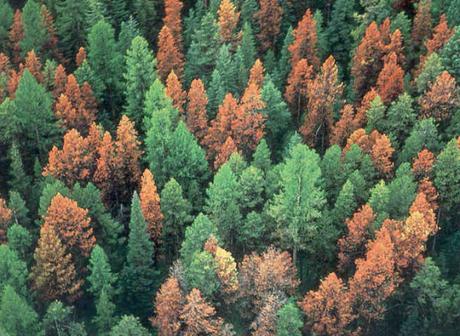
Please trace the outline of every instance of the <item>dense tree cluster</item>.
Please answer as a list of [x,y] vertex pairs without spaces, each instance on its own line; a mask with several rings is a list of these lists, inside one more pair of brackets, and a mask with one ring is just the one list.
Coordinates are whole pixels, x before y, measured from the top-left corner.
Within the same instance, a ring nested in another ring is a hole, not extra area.
[[457,335],[460,321],[460,4],[459,0],[346,0],[324,1],[234,0],[58,0],[0,1],[0,336],[40,335],[281,336],[324,335]]

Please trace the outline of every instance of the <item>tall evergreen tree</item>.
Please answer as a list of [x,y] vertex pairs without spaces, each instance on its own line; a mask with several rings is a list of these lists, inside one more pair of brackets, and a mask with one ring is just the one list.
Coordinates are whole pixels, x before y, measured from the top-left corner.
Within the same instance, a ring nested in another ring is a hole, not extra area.
[[11,249],[8,245],[4,244],[0,246],[0,290],[3,290],[6,286],[10,286],[20,295],[26,297],[28,292],[27,289],[27,285],[28,275],[27,266],[25,262],[19,258],[15,251]]
[[324,192],[321,187],[322,181],[321,171],[319,165],[319,156],[315,152],[304,145],[298,144],[291,149],[290,154],[281,172],[281,190],[276,196],[270,208],[270,213],[277,225],[277,231],[285,248],[292,249],[294,262],[297,261],[298,252],[302,250],[312,251],[312,245],[310,244],[314,237],[321,234],[321,228],[319,222],[325,202],[325,197]]
[[[107,111],[112,113],[112,117],[116,117],[117,113],[120,109],[120,100],[122,96],[121,78],[123,71],[123,63],[122,56],[118,50],[115,39],[115,33],[112,27],[108,22],[101,20],[92,27],[88,37],[88,61],[95,74],[104,85],[104,93],[102,99],[104,106]],[[118,72],[113,70],[118,68]]]
[[0,321],[2,321],[1,326],[7,335],[16,336],[37,334],[39,329],[38,326],[38,315],[28,303],[25,299],[16,293],[13,287],[7,285],[2,291],[0,306]]
[[9,32],[13,19],[13,10],[8,1],[6,0],[1,0],[0,3],[0,49],[2,52],[6,52],[8,43]]
[[123,292],[123,299],[128,310],[135,312],[141,316],[146,316],[150,309],[150,303],[153,296],[156,274],[152,260],[154,251],[153,243],[150,241],[146,223],[142,214],[139,197],[136,191],[132,197],[131,214],[129,226],[129,234],[127,248],[127,255],[121,278],[121,284]]
[[27,191],[31,184],[31,180],[29,176],[25,173],[23,164],[20,152],[18,146],[15,141],[11,146],[9,151],[10,167],[10,178],[8,182],[11,189],[16,191],[20,193],[21,195],[26,196],[28,195]]
[[49,38],[48,32],[43,18],[41,14],[40,5],[34,0],[28,0],[23,9],[22,14],[22,18],[24,33],[24,38],[21,42],[21,49],[24,57],[30,50],[35,50],[35,52],[40,53],[45,44]]
[[191,44],[188,50],[186,60],[187,58],[187,63],[185,67],[185,78],[187,83],[189,83],[196,78],[201,78],[206,85],[209,82],[215,60],[217,56],[220,45],[219,29],[214,17],[211,13],[207,13],[202,19],[199,26],[196,29],[193,34]]
[[130,47],[127,51],[125,59],[126,61],[126,71],[124,75],[126,83],[125,98],[126,96],[126,104],[123,112],[133,121],[134,121],[138,129],[140,129],[143,121],[143,115],[145,95],[156,78],[155,70],[156,64],[153,54],[149,48],[148,42],[142,36],[138,36],[133,39]]
[[63,0],[56,5],[57,19],[57,28],[59,35],[61,48],[63,51],[65,57],[69,59],[73,59],[80,47],[85,46],[85,30],[86,14],[88,10],[88,2],[86,1]]
[[21,136],[20,141],[24,144],[24,148],[27,148],[29,155],[37,155],[41,158],[45,157],[54,141],[58,131],[51,108],[52,103],[50,94],[41,86],[26,68],[20,80],[18,88],[16,92],[15,105],[15,113],[17,113],[17,118],[21,120],[20,127]]

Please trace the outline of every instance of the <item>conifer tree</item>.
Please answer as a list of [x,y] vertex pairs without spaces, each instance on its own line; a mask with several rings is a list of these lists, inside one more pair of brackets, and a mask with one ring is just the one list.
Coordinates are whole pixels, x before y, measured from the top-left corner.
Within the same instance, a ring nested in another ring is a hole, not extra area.
[[68,59],[72,59],[81,46],[85,45],[85,30],[86,14],[88,10],[88,1],[81,2],[77,2],[70,0],[65,0],[56,4],[57,21],[56,23],[64,56]]
[[200,79],[196,79],[192,81],[188,94],[187,99],[188,101],[186,113],[186,123],[188,128],[195,136],[201,143],[204,138],[207,131],[207,115],[206,110],[208,103],[208,99],[205,88],[202,81]]
[[183,191],[180,184],[173,178],[167,182],[161,192],[160,199],[161,211],[164,216],[162,234],[161,238],[163,249],[167,256],[167,260],[172,261],[176,257],[181,243],[184,236],[185,229],[190,222],[194,219],[191,215],[191,203],[185,199],[183,195]]
[[142,213],[139,197],[135,191],[132,199],[131,210],[131,214],[129,226],[129,234],[127,248],[127,255],[121,278],[121,283],[124,295],[124,300],[131,310],[143,315],[150,310],[150,302],[153,294],[156,275],[152,260],[154,250],[153,243],[150,241],[146,223]]
[[27,287],[28,275],[27,265],[25,261],[21,260],[17,254],[13,249],[9,240],[8,244],[4,244],[0,245],[0,268],[1,272],[0,279],[0,289],[3,290],[6,286],[10,286],[20,295],[26,297],[28,293]]
[[424,41],[431,35],[432,29],[431,3],[431,0],[424,0],[419,2],[417,7],[417,11],[413,21],[412,34],[412,40],[415,46],[420,49],[422,46]]
[[460,29],[456,29],[455,32],[440,52],[440,55],[442,59],[443,64],[446,68],[447,71],[459,81],[460,79],[460,59],[458,55],[460,47],[459,48],[460,34]]
[[213,68],[213,65],[220,47],[218,26],[212,14],[213,13],[208,13],[203,16],[199,25],[195,30],[192,36],[191,44],[186,56],[187,62],[185,70],[185,78],[187,83],[190,83],[193,79],[200,78],[204,81],[205,84],[209,82]]
[[223,83],[222,78],[218,70],[214,69],[212,73],[210,83],[207,92],[209,98],[208,111],[208,115],[210,119],[214,118],[216,115],[220,106],[224,100],[224,98],[228,92],[225,91],[225,86]]
[[34,254],[35,263],[31,270],[32,288],[43,301],[52,301],[58,299],[63,299],[69,302],[72,302],[79,297],[83,281],[78,279],[73,261],[72,255],[66,252],[65,248],[52,226],[45,224],[41,227],[38,244]]
[[30,51],[34,49],[37,53],[41,53],[42,49],[49,38],[48,32],[45,23],[41,14],[40,5],[34,0],[28,0],[25,5],[22,12],[22,20],[24,32],[24,38],[20,41],[21,46],[21,50],[24,55]]
[[329,24],[326,32],[331,52],[343,72],[347,67],[350,61],[349,50],[349,46],[353,43],[351,32],[353,28],[355,5],[354,3],[346,0],[339,0],[334,3]]
[[181,322],[179,318],[181,309],[184,303],[184,299],[177,279],[173,277],[169,277],[162,285],[156,295],[154,303],[155,309],[155,316],[150,319],[153,326],[158,328],[159,334],[161,336],[175,335],[181,327]]
[[393,51],[386,60],[382,69],[377,79],[377,91],[380,97],[385,104],[387,104],[391,102],[395,99],[403,92],[404,71],[398,64],[397,56]]
[[230,43],[234,41],[235,37],[235,30],[239,19],[240,13],[236,11],[235,5],[229,0],[223,0],[219,6],[218,15],[218,20],[220,31],[221,38],[224,43]]
[[30,261],[30,252],[32,244],[32,237],[30,233],[27,229],[22,226],[18,224],[13,224],[8,230],[7,235],[8,245],[18,256],[21,260],[26,261]]
[[302,319],[301,312],[295,303],[291,301],[287,303],[281,308],[277,311],[277,325],[276,327],[277,331],[276,336],[301,336],[301,328],[303,327],[303,323]]
[[[44,225],[48,225],[58,236],[62,243],[71,254],[76,258],[88,257],[95,244],[95,238],[93,234],[93,230],[90,224],[90,219],[87,215],[89,210],[81,209],[76,202],[58,193],[57,195],[53,197],[44,218]],[[85,263],[82,259],[80,262]]]
[[134,0],[131,5],[134,14],[134,18],[138,22],[140,30],[148,41],[154,41],[157,35],[160,28],[157,24],[160,22],[159,9],[159,5],[157,1],[143,0]]
[[92,250],[88,268],[89,268],[90,273],[87,278],[89,285],[89,290],[93,296],[97,299],[101,297],[103,291],[106,290],[106,295],[110,296],[115,293],[113,293],[113,287],[117,279],[116,275],[112,273],[108,258],[106,254],[102,248],[98,244]]
[[12,23],[10,29],[9,34],[9,38],[10,46],[12,50],[12,63],[18,66],[22,59],[21,52],[21,42],[24,37],[24,31],[21,12],[18,8],[14,15]]
[[[124,70],[122,56],[118,50],[115,39],[115,33],[112,27],[108,22],[101,20],[92,27],[88,35],[88,61],[97,78],[104,86],[103,94],[102,98],[103,106],[115,117],[120,105],[120,99],[122,96],[121,88],[123,69]],[[113,71],[113,69],[118,69],[121,71]]]
[[394,135],[398,141],[402,142],[407,136],[414,125],[417,117],[415,109],[413,107],[413,98],[409,94],[405,93],[396,98],[398,99],[392,103],[388,109],[386,115],[386,122],[385,131],[390,134]]
[[319,165],[319,156],[313,151],[309,149],[304,145],[299,144],[292,148],[292,149],[284,167],[281,173],[281,189],[270,208],[270,214],[274,219],[277,225],[282,244],[287,248],[292,249],[294,262],[296,263],[299,250],[307,250],[311,249],[310,242],[315,234],[321,231],[318,220],[320,218],[325,199],[324,193],[321,187],[321,171]]
[[160,78],[165,82],[167,77],[172,70],[180,78],[182,77],[184,64],[182,52],[176,44],[176,41],[168,25],[164,25],[160,32],[158,36],[158,49],[157,56],[158,74]]
[[153,55],[149,48],[148,43],[142,36],[136,36],[132,41],[130,46],[126,53],[125,59],[126,63],[126,71],[124,74],[124,78],[126,82],[126,91],[125,89],[126,104],[123,112],[135,123],[139,130],[143,122],[143,116],[144,102],[147,91],[153,83],[156,77],[155,71],[156,67],[156,63]]
[[283,10],[277,1],[273,0],[263,0],[259,2],[259,10],[254,14],[254,18],[258,24],[259,31],[258,36],[260,43],[261,51],[263,52],[271,48],[275,45],[278,35],[280,31]]
[[343,91],[343,84],[338,81],[338,69],[334,59],[331,55],[323,64],[320,72],[316,77],[314,81],[308,85],[308,102],[307,107],[309,112],[300,130],[306,142],[314,147],[323,149],[326,147],[333,124],[333,112],[335,103],[338,101]]
[[12,286],[6,285],[2,291],[0,306],[0,320],[3,322],[1,327],[6,335],[18,335],[35,334],[39,332],[38,321],[38,315],[28,303],[26,299],[17,294]]
[[261,112],[266,119],[265,126],[265,137],[271,148],[275,153],[281,149],[279,144],[283,143],[284,138],[291,124],[291,116],[286,103],[282,97],[282,93],[277,88],[271,79],[267,77],[261,91],[261,98],[265,103],[265,107]]
[[435,175],[434,182],[437,189],[440,195],[440,205],[449,211],[454,208],[458,203],[460,199],[460,191],[454,186],[458,184],[459,176],[458,172],[460,168],[459,160],[458,160],[460,153],[460,147],[453,138],[444,148],[440,154],[438,155],[434,170]]
[[171,98],[173,105],[180,113],[184,114],[184,106],[187,94],[182,88],[182,85],[178,78],[173,69],[168,76],[166,82],[166,87],[165,92],[167,96]]
[[297,28],[293,32],[294,42],[288,47],[291,54],[291,65],[294,69],[300,60],[305,59],[313,66],[315,70],[319,68],[320,64],[320,61],[317,54],[317,36],[316,23],[309,8],[305,13],[303,17],[299,22]]
[[163,24],[169,28],[173,37],[175,41],[175,44],[180,52],[184,51],[183,50],[182,39],[182,28],[181,11],[183,7],[183,4],[181,0],[167,0],[164,5],[165,9],[165,15],[163,19]]
[[112,336],[137,335],[135,336],[149,336],[148,330],[144,328],[139,320],[139,318],[132,315],[123,315],[120,320],[111,330],[109,335]]
[[430,85],[429,89],[419,100],[422,116],[426,118],[433,117],[436,121],[441,122],[449,119],[460,105],[456,87],[456,80],[447,71],[443,71],[436,79],[434,83]]
[[17,191],[23,196],[27,196],[31,181],[30,177],[25,172],[22,158],[17,143],[13,142],[9,150],[10,168],[9,174],[10,176],[8,183],[11,189]]
[[2,45],[1,51],[5,52],[5,46],[8,46],[9,30],[12,23],[14,14],[12,8],[8,2],[8,1],[4,0],[0,2],[0,23],[1,21],[0,28],[0,45]]
[[142,212],[144,217],[147,224],[147,229],[153,242],[158,243],[162,231],[162,227],[163,215],[160,209],[160,198],[158,194],[153,175],[147,168],[142,175],[139,197],[140,199]]
[[35,79],[30,72],[26,69],[19,82],[19,86],[16,92],[15,104],[17,116],[21,121],[20,128],[20,132],[25,136],[21,139],[31,155],[38,155],[41,159],[47,153],[55,139],[58,132],[51,109],[51,98],[49,94]]
[[428,56],[424,62],[423,67],[419,75],[415,79],[415,83],[417,90],[419,94],[423,94],[430,84],[434,82],[434,81],[442,72],[445,68],[439,55],[435,52],[434,52]]

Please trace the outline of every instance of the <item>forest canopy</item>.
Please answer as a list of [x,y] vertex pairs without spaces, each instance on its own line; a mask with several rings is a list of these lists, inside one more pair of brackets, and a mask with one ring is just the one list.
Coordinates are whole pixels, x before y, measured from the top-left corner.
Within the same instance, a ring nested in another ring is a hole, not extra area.
[[232,336],[458,335],[460,314],[460,1],[456,0],[131,0],[0,0],[0,336],[83,336],[87,335]]

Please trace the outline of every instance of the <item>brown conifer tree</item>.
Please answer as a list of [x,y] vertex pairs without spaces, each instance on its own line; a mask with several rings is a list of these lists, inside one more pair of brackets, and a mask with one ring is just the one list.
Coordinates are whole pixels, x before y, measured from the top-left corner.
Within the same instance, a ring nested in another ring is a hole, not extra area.
[[262,88],[264,80],[264,68],[263,63],[259,60],[261,59],[257,59],[254,64],[250,70],[250,76],[249,74],[248,86],[251,82],[252,83],[256,84],[260,91]]
[[164,5],[165,15],[163,21],[164,25],[168,27],[176,43],[175,44],[180,52],[184,51],[183,50],[182,43],[182,24],[181,13],[183,6],[182,0],[165,0]]
[[184,64],[184,58],[182,53],[178,46],[170,28],[166,25],[164,25],[160,32],[158,36],[157,68],[158,74],[161,79],[165,81],[170,72],[174,70],[175,74],[180,78],[182,77]]
[[235,32],[239,19],[240,13],[236,11],[235,5],[229,0],[222,0],[219,7],[218,12],[218,23],[219,25],[221,38],[224,43],[229,43],[235,41]]
[[312,80],[313,76],[313,66],[308,64],[308,62],[306,59],[302,59],[294,66],[288,78],[286,88],[285,94],[285,98],[288,103],[292,113],[297,123],[300,123],[301,115],[305,111],[307,104],[308,92],[308,88]]
[[180,314],[182,307],[184,304],[184,299],[178,281],[174,276],[170,276],[161,286],[156,295],[154,303],[155,311],[155,316],[150,319],[152,326],[157,327],[160,336],[172,336],[177,335],[181,327]]
[[80,47],[76,55],[76,59],[75,59],[77,67],[81,66],[86,59],[87,57],[86,50],[82,47]]
[[54,77],[54,86],[53,95],[56,100],[62,93],[64,93],[67,81],[67,75],[64,66],[61,64],[59,64],[56,69]]
[[24,37],[24,34],[21,10],[17,9],[14,15],[13,21],[9,33],[10,47],[12,51],[12,58],[11,60],[14,65],[19,65],[22,59],[21,54],[21,50],[20,43]]
[[355,129],[354,125],[354,110],[352,104],[345,104],[340,113],[341,115],[340,119],[336,122],[332,130],[330,138],[330,144],[336,144],[342,147],[347,138],[352,134]]
[[66,249],[56,233],[54,228],[45,224],[41,228],[38,243],[34,253],[34,257],[35,263],[31,270],[31,287],[43,301],[49,302],[55,300],[64,300],[70,303],[74,302],[81,294],[82,280],[78,279],[75,267],[72,260],[72,255],[66,251]]
[[420,48],[423,44],[425,40],[431,36],[432,27],[431,6],[431,0],[423,0],[418,3],[417,7],[417,11],[413,21],[412,31],[412,35],[411,35],[413,43]]
[[383,68],[378,77],[377,82],[377,91],[384,104],[388,104],[394,100],[403,92],[404,88],[404,73],[403,69],[399,66],[396,53],[392,52],[386,60],[384,64]]
[[299,22],[297,28],[293,32],[294,42],[288,47],[291,54],[291,66],[293,69],[301,59],[307,59],[308,63],[312,65],[316,69],[318,69],[320,65],[320,61],[317,54],[317,36],[316,23],[310,9],[307,9],[303,17]]
[[184,106],[187,94],[183,89],[180,81],[174,72],[173,69],[168,76],[166,82],[166,87],[165,91],[167,96],[171,98],[173,105],[180,113],[184,113]]
[[282,15],[283,11],[277,0],[259,0],[259,10],[254,17],[257,22],[259,26],[259,32],[258,37],[260,41],[261,51],[263,52],[273,47],[280,31]]
[[4,199],[0,197],[0,244],[2,244],[6,243],[7,239],[7,234],[8,228],[11,223],[13,212],[8,208]]
[[207,131],[207,114],[206,110],[208,102],[208,99],[204,85],[201,79],[194,79],[191,84],[188,94],[188,101],[186,115],[186,124],[188,128],[195,136],[199,141],[202,143]]
[[144,217],[147,224],[147,229],[150,234],[151,240],[157,243],[161,235],[163,216],[160,209],[160,198],[158,194],[153,175],[148,169],[145,169],[141,179],[141,186],[139,195],[142,212]]
[[44,226],[46,225],[53,229],[66,248],[66,251],[70,252],[79,262],[82,257],[88,257],[92,249],[97,242],[93,234],[93,229],[90,225],[90,219],[88,216],[88,210],[80,208],[76,202],[58,193],[51,201],[44,218]]
[[217,154],[216,158],[214,161],[214,168],[216,171],[225,163],[226,163],[233,153],[237,153],[238,149],[235,144],[231,136],[229,136],[220,149],[220,150]]

